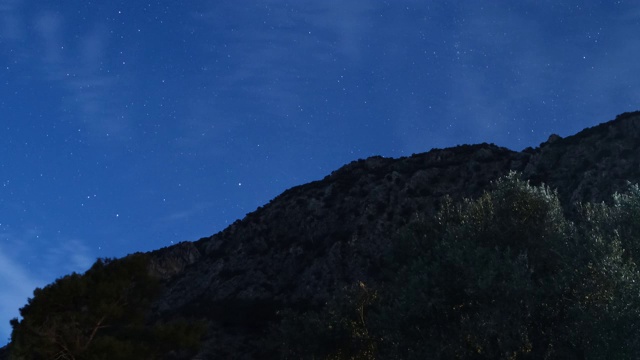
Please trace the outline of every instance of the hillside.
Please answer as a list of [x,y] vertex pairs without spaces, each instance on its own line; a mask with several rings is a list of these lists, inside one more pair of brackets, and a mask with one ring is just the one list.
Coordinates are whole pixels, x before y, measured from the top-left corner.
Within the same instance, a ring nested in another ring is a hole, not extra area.
[[494,181],[515,170],[533,185],[545,184],[556,190],[568,218],[575,216],[574,202],[609,202],[614,192],[626,190],[627,182],[640,183],[640,112],[622,114],[615,119],[565,138],[553,135],[538,147],[514,151],[491,144],[463,145],[395,159],[376,157],[355,161],[333,172],[321,180],[292,188],[214,236],[150,252],[150,274],[161,281],[161,292],[151,306],[151,319],[206,319],[207,329],[202,348],[194,359],[223,358],[260,358],[275,357],[274,353],[264,347],[264,338],[279,320],[282,309],[298,311],[320,309],[345,287],[360,282],[374,288],[381,281],[389,254],[398,236],[398,231],[413,220],[434,215],[445,194],[455,200],[478,197]]

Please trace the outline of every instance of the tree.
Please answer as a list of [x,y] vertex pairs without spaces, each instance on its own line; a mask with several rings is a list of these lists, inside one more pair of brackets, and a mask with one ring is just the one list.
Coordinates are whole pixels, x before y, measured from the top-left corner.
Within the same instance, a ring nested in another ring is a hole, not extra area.
[[613,204],[578,204],[575,223],[566,219],[556,193],[545,186],[532,186],[512,173],[492,184],[491,189],[475,200],[467,199],[455,204],[450,198],[444,198],[436,216],[412,222],[400,231],[401,236],[395,242],[385,275],[374,292],[363,286],[337,295],[322,310],[302,312],[287,311],[278,329],[285,358],[342,359],[603,359],[640,359],[640,274],[636,266],[640,252],[640,188],[631,185],[626,193],[613,195]]
[[[166,325],[150,325],[146,323],[151,302],[158,294],[160,283],[148,274],[148,256],[144,254],[134,254],[119,260],[99,259],[83,276],[75,273],[61,278],[41,289],[35,289],[34,295],[20,311],[23,320],[11,320],[12,329],[11,356],[16,359],[80,359],[141,358],[152,359],[176,345],[168,340],[167,331],[180,329]],[[198,339],[202,335],[203,327],[197,324],[193,336]]]
[[512,174],[494,183],[493,189],[475,200],[465,200],[459,205],[446,198],[436,218],[415,223],[407,228],[396,250],[398,274],[381,294],[382,301],[372,322],[384,339],[380,346],[382,357],[398,358],[525,359],[550,358],[576,359],[591,358],[637,358],[639,349],[637,324],[640,320],[640,281],[633,254],[638,246],[640,192],[635,187],[629,194],[616,195],[613,208],[602,205],[581,205],[581,216],[575,225],[564,218],[556,193],[544,186],[534,187]]
[[290,310],[281,312],[282,320],[279,326],[275,328],[272,341],[279,343],[282,359],[317,359],[338,360],[342,359],[359,360],[367,360],[376,359],[376,350],[377,342],[369,331],[368,324],[368,313],[371,307],[377,300],[377,292],[369,288],[362,281],[342,289],[323,309],[306,311],[301,314]]
[[640,279],[637,264],[640,253],[640,191],[637,185],[629,185],[627,192],[622,194],[614,193],[612,205],[600,204],[579,204],[578,209],[580,216],[578,222],[579,236],[587,250],[581,264],[576,270],[575,302],[571,310],[578,317],[575,326],[581,330],[575,342],[588,349],[593,358],[607,358],[634,359],[640,357],[639,331],[637,325],[640,320]]

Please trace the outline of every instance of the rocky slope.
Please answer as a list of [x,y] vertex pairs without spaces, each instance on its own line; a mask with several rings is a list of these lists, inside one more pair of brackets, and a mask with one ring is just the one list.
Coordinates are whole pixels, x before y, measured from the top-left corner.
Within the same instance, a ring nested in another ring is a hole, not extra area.
[[218,234],[192,243],[184,243],[155,252],[154,271],[168,281],[163,297],[155,306],[159,315],[178,314],[207,318],[210,322],[210,331],[201,358],[242,354],[246,358],[260,357],[260,338],[283,306],[296,307],[321,306],[336,289],[356,281],[374,283],[397,230],[413,217],[434,213],[440,198],[447,193],[455,198],[477,196],[492,181],[512,170],[519,171],[534,184],[545,183],[557,189],[563,203],[608,200],[613,192],[623,190],[627,181],[640,182],[640,113],[625,113],[615,119],[566,138],[553,135],[538,147],[517,152],[490,144],[466,145],[432,151],[398,159],[376,157],[352,162],[319,181],[292,188]]
[[[490,144],[465,145],[394,159],[378,157],[355,161],[333,172],[324,179],[290,189],[221,232],[210,237],[154,251],[151,272],[165,281],[163,295],[154,305],[155,317],[183,316],[208,319],[209,329],[198,359],[229,358],[264,358],[272,355],[262,345],[261,340],[271,324],[278,319],[278,311],[284,307],[303,308],[322,306],[336,290],[357,280],[376,285],[385,256],[396,237],[396,231],[414,217],[433,214],[441,197],[447,194],[455,198],[477,196],[494,180],[513,170],[521,173],[534,184],[545,183],[556,189],[564,204],[580,201],[607,201],[613,192],[624,190],[627,181],[640,182],[640,112],[620,114],[616,119],[565,138],[553,135],[538,147],[517,152]],[[570,204],[565,211],[571,212]]]

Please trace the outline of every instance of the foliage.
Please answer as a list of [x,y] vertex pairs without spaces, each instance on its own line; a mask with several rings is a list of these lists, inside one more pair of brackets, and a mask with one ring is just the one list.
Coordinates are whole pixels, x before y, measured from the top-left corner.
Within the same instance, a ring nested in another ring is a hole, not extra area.
[[368,331],[367,317],[369,309],[377,300],[377,293],[369,288],[363,283],[359,283],[346,288],[320,311],[311,311],[300,314],[290,310],[281,313],[283,319],[278,328],[274,329],[276,341],[281,341],[282,359],[321,359],[336,360],[340,359],[361,360],[375,359],[376,347],[376,342]]
[[[374,358],[389,359],[623,359],[640,358],[640,298],[640,277],[636,265],[640,250],[640,189],[633,185],[626,194],[615,194],[613,206],[602,204],[578,204],[579,218],[574,224],[565,218],[556,193],[545,186],[531,186],[513,173],[493,184],[493,188],[477,199],[456,203],[445,197],[437,216],[410,223],[395,244],[388,275],[378,286],[378,297],[367,304],[367,322],[360,322],[358,332],[352,327],[339,326],[353,320],[358,303],[348,296],[339,297],[322,310],[284,316],[280,329],[287,349],[295,349],[292,357],[336,359]],[[353,352],[340,352],[346,345],[364,337],[368,346],[367,357],[355,357]]]
[[[513,176],[497,181],[492,192],[484,194],[475,201],[468,200],[456,205],[449,199],[444,200],[440,211],[434,219],[414,225],[406,231],[401,242],[405,252],[412,254],[391,286],[383,308],[379,313],[379,321],[386,339],[386,350],[405,358],[465,358],[469,357],[502,358],[517,357],[530,353],[537,336],[554,330],[552,326],[547,327],[539,320],[548,313],[557,312],[563,305],[557,302],[567,290],[564,279],[555,275],[563,271],[571,260],[565,256],[573,245],[565,241],[572,231],[571,225],[564,220],[558,200],[554,193],[543,187],[532,187],[518,180]],[[537,303],[544,299],[544,307]]]
[[[135,254],[119,260],[100,259],[83,275],[74,273],[61,278],[41,289],[35,289],[34,295],[20,311],[23,320],[14,319],[10,322],[13,327],[11,349],[12,359],[129,359],[140,358],[153,359],[177,346],[193,346],[204,330],[202,326],[186,327],[180,324],[157,324],[153,326],[146,324],[146,318],[152,301],[159,291],[159,282],[149,276],[147,268],[148,258],[143,254]],[[184,340],[184,334],[188,334],[192,338]]]
[[[636,265],[640,256],[640,188],[631,185],[626,193],[614,195],[612,204],[578,204],[575,223],[566,219],[556,193],[545,186],[532,186],[513,173],[494,183],[491,189],[478,198],[457,203],[445,197],[436,216],[419,218],[402,228],[387,262],[386,271],[374,288],[359,282],[340,291],[323,308],[285,309],[279,313],[280,322],[273,327],[265,348],[278,350],[282,359],[640,359],[640,274]],[[205,326],[184,321],[148,324],[149,306],[158,293],[159,284],[148,276],[146,256],[136,255],[120,260],[100,260],[83,275],[71,274],[34,293],[34,297],[21,309],[22,321],[14,318],[11,349],[13,359],[155,359],[177,349],[196,349]]]
[[587,347],[600,358],[637,358],[640,354],[640,343],[637,326],[640,315],[640,306],[638,296],[640,294],[637,264],[640,246],[640,191],[637,185],[630,185],[626,194],[614,194],[612,207],[603,204],[580,204],[579,209],[581,216],[580,236],[590,249],[585,258],[581,270],[582,281],[576,290],[577,300],[572,311],[582,315],[576,324],[582,331],[582,339],[578,339],[581,346]]

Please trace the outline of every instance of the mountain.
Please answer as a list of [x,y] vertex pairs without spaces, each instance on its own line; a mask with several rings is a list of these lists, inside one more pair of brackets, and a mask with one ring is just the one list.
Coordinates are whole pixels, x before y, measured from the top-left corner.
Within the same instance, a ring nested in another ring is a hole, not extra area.
[[161,319],[176,317],[206,319],[207,330],[200,353],[192,359],[227,358],[247,359],[275,357],[264,346],[263,339],[280,317],[280,312],[286,308],[300,311],[320,308],[345,286],[360,282],[373,286],[380,282],[386,258],[401,228],[415,218],[434,215],[442,198],[447,195],[455,200],[477,197],[494,181],[514,170],[533,185],[545,184],[557,191],[565,212],[570,218],[574,212],[573,203],[610,201],[612,193],[626,189],[627,182],[640,183],[640,112],[619,114],[615,119],[564,138],[554,134],[538,147],[515,151],[491,144],[465,145],[431,151],[397,159],[374,157],[355,161],[333,172],[321,180],[291,188],[218,234],[192,242],[185,242],[149,253],[151,275],[161,280],[162,290],[152,306],[153,317]]

